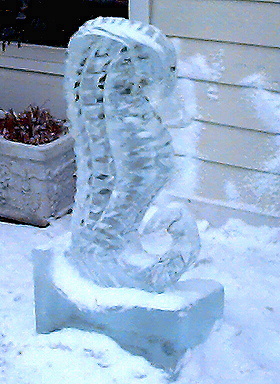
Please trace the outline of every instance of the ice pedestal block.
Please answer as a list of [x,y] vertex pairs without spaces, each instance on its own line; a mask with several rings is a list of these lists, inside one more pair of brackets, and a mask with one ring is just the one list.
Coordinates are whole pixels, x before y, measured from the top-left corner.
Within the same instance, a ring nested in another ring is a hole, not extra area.
[[[119,290],[116,294],[116,288],[101,288],[94,285],[77,276],[72,276],[72,270],[62,265],[65,261],[55,254],[53,250],[45,250],[39,249],[33,251],[36,319],[37,333],[47,333],[67,327],[72,327],[89,331],[97,331],[113,338],[119,345],[133,354],[143,356],[155,366],[170,372],[174,371],[177,364],[186,350],[204,342],[211,330],[216,320],[222,317],[224,296],[223,287],[217,282],[210,280],[193,279],[176,283],[173,290],[162,294],[152,293],[131,289]],[[112,299],[116,304],[110,306],[110,293],[113,293]],[[79,287],[84,291],[84,296],[76,292]],[[85,290],[83,284],[87,284],[87,289]],[[92,289],[88,284],[92,284]]]

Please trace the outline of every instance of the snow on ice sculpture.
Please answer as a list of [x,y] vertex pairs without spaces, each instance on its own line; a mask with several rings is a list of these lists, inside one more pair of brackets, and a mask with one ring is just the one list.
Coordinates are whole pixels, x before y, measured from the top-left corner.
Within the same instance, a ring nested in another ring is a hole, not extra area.
[[156,198],[173,174],[173,154],[170,136],[158,110],[161,103],[167,107],[176,84],[175,51],[167,38],[155,27],[123,19],[109,18],[99,18],[85,23],[70,41],[66,69],[66,88],[68,103],[68,113],[76,143],[77,167],[77,191],[71,231],[56,242],[34,250],[34,276],[36,323],[38,333],[45,333],[65,327],[74,327],[102,332],[115,339],[120,345],[133,353],[140,354],[157,366],[172,371],[186,350],[204,341],[216,320],[223,315],[223,288],[216,282],[197,279],[178,282],[181,276],[196,259],[200,247],[198,231],[185,206],[180,202]]

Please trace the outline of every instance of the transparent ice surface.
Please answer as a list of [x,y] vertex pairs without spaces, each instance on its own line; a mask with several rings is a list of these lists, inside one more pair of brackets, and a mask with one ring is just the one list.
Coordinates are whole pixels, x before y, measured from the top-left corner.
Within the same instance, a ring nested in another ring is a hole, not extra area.
[[[161,198],[157,203],[157,196],[171,178],[174,168],[171,140],[167,127],[163,120],[166,115],[169,119],[168,104],[174,115],[176,80],[176,57],[174,48],[165,36],[155,27],[117,18],[97,18],[84,24],[70,40],[66,68],[65,85],[68,103],[68,114],[72,127],[72,133],[76,140],[77,170],[77,191],[72,224],[72,244],[66,254],[70,262],[75,265],[81,275],[103,287],[128,287],[160,292],[177,281],[180,277],[196,259],[200,245],[196,226],[184,204]],[[153,247],[153,243],[158,243],[160,238],[161,247]]]

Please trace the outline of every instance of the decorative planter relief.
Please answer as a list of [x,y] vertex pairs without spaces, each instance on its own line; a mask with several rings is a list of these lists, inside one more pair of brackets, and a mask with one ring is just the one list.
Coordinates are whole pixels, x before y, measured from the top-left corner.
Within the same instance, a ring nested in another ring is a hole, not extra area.
[[0,138],[0,217],[11,219],[22,222],[39,226],[46,226],[51,217],[58,217],[66,213],[73,206],[75,190],[75,182],[74,178],[75,166],[75,160],[73,147],[74,141],[72,137],[68,134],[50,143],[36,146],[13,142]]

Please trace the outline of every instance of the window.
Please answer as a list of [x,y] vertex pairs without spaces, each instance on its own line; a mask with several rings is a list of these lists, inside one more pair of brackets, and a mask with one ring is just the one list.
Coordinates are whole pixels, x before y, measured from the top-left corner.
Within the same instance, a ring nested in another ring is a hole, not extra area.
[[64,47],[66,46],[71,36],[85,21],[101,16],[108,16],[128,18],[128,0],[25,0],[0,0],[0,39],[4,42],[14,41],[35,44]]

